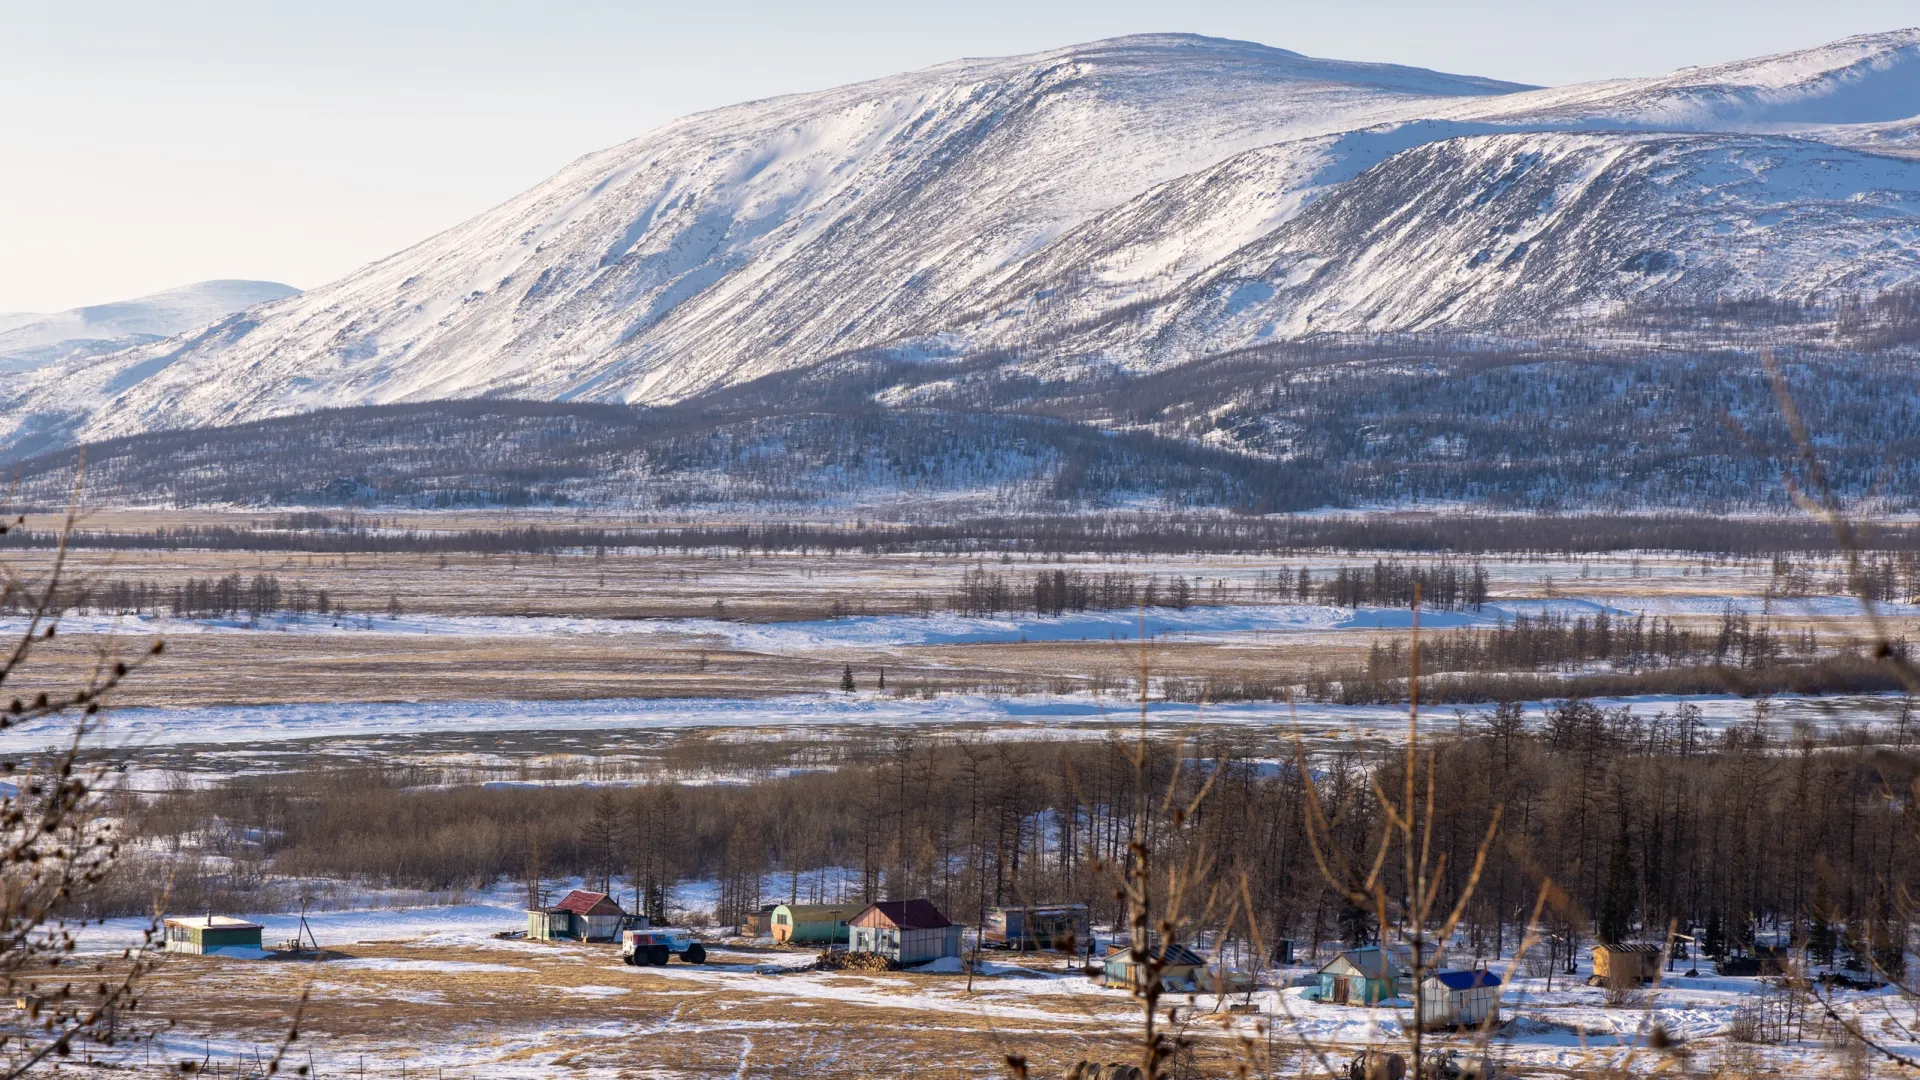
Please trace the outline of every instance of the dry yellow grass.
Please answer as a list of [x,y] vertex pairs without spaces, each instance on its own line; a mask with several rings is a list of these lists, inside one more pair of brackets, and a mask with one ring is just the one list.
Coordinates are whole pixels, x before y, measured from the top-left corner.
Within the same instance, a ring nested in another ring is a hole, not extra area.
[[[1018,1052],[1035,1064],[1035,1076],[1053,1076],[1081,1057],[1115,1061],[1128,1054],[1129,1001],[1110,994],[1091,1000],[1020,992],[1017,979],[983,979],[969,996],[963,976],[899,973],[870,977],[807,973],[754,974],[751,964],[804,962],[806,954],[717,950],[715,967],[625,968],[611,946],[423,947],[396,943],[342,947],[338,958],[321,964],[167,957],[147,984],[143,1014],[176,1020],[168,1054],[134,1053],[134,1065],[159,1071],[205,1045],[215,1058],[270,1047],[284,1030],[303,985],[313,987],[292,1061],[325,1076],[445,1075],[556,1074],[585,1070],[616,1077],[668,1076],[975,1077],[1000,1074],[1005,1055]],[[1202,1058],[1224,1067],[1226,1044],[1207,1039]]]

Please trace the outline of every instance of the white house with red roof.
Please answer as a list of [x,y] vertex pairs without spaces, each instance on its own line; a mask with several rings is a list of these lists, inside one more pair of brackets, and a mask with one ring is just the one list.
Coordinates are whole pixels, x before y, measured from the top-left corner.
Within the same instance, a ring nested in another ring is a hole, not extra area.
[[950,922],[928,899],[897,900],[871,904],[848,921],[849,951],[876,953],[904,966],[920,964],[946,957],[960,957],[961,927]]
[[[617,941],[622,929],[636,927],[636,917],[630,916],[608,894],[575,889],[553,906],[527,910],[528,925],[527,936],[532,939],[556,940]],[[644,928],[647,920],[638,917],[637,928]]]

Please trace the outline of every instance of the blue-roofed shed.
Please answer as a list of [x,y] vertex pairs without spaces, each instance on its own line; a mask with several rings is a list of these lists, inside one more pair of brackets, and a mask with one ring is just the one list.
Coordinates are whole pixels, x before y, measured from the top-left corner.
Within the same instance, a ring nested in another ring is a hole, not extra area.
[[1427,1027],[1464,1027],[1498,1022],[1502,979],[1499,974],[1484,968],[1477,969],[1440,971],[1428,975],[1420,987],[1418,1003],[1418,1022]]

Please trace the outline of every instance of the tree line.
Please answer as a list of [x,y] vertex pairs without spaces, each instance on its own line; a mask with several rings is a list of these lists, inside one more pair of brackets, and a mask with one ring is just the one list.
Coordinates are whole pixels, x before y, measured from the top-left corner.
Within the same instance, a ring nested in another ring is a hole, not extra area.
[[1004,611],[1030,611],[1043,616],[1058,616],[1071,612],[1123,610],[1141,607],[1167,607],[1183,611],[1208,595],[1214,603],[1225,603],[1230,594],[1223,582],[1209,592],[1184,576],[1137,575],[1124,572],[1087,573],[1079,570],[1039,570],[1025,577],[976,567],[967,569],[948,596],[948,608],[960,614],[989,617]]
[[[1811,629],[1791,634],[1728,606],[1712,630],[1699,632],[1654,615],[1618,616],[1603,609],[1590,616],[1553,612],[1500,616],[1492,626],[1458,628],[1423,634],[1419,646],[1422,701],[1455,704],[1576,697],[1616,697],[1660,694],[1812,694],[1889,692],[1903,689],[1900,680],[1882,662],[1889,656],[1906,661],[1914,652],[1904,635],[1886,642],[1887,656],[1873,656],[1856,644],[1824,647]],[[1405,704],[1415,663],[1409,639],[1395,636],[1373,641],[1363,663],[1312,664],[1288,675],[1161,679],[1158,692],[1169,701],[1305,700],[1346,705]]]
[[1466,567],[1445,559],[1409,564],[1397,559],[1375,560],[1370,568],[1341,565],[1316,577],[1311,567],[1302,566],[1295,572],[1263,573],[1251,588],[1179,576],[1137,575],[1125,572],[1092,573],[1063,569],[1034,571],[1025,578],[976,566],[967,570],[948,596],[947,608],[961,614],[990,616],[1005,611],[1030,611],[1047,617],[1076,612],[1162,607],[1184,610],[1198,603],[1218,605],[1249,599],[1322,604],[1343,607],[1375,606],[1412,607],[1417,600],[1426,607],[1444,610],[1482,610],[1488,598],[1488,574],[1478,561]]
[[[1120,916],[1103,868],[1127,859],[1128,844],[1166,807],[1200,800],[1180,843],[1206,846],[1209,887],[1248,891],[1263,941],[1291,938],[1308,950],[1375,940],[1383,929],[1326,884],[1305,841],[1309,801],[1318,801],[1334,842],[1365,866],[1379,835],[1378,790],[1398,790],[1407,760],[1398,750],[1313,750],[1303,770],[1285,738],[1234,732],[1155,746],[1146,770],[1135,768],[1127,739],[1041,743],[898,737],[828,747],[794,744],[787,759],[805,769],[768,768],[741,785],[440,786],[433,769],[340,771],[239,778],[214,788],[151,795],[129,814],[151,850],[220,851],[262,879],[324,877],[402,888],[486,887],[505,879],[527,883],[529,897],[562,878],[581,877],[664,915],[676,886],[696,880],[718,883],[723,923],[770,902],[928,896],[962,922],[999,903],[1080,901],[1106,920]],[[1545,875],[1567,895],[1550,919],[1566,940],[1663,938],[1673,922],[1716,948],[1763,940],[1808,943],[1890,959],[1911,932],[1901,898],[1920,883],[1908,800],[1896,798],[1920,771],[1913,752],[1920,725],[1910,700],[1886,725],[1780,731],[1764,698],[1747,719],[1715,728],[1688,702],[1653,710],[1572,700],[1551,703],[1537,719],[1516,703],[1457,715],[1451,732],[1430,738],[1435,854],[1446,856],[1439,883],[1443,907],[1466,891],[1475,852],[1497,808],[1503,824],[1468,909],[1463,934],[1477,955],[1510,955]]]
[[[857,520],[850,525],[768,524],[683,524],[641,516],[641,523],[622,525],[520,525],[491,528],[434,530],[407,528],[395,520],[311,511],[277,516],[244,526],[198,525],[136,530],[82,529],[68,539],[73,547],[110,550],[216,550],[248,552],[579,555],[617,551],[725,555],[821,554],[989,556],[1144,555],[1244,555],[1288,558],[1319,553],[1391,552],[1463,556],[1503,555],[1539,559],[1660,551],[1707,557],[1774,560],[1784,584],[1792,570],[1810,574],[1809,559],[1843,554],[1829,526],[1801,517],[1734,520],[1701,514],[1554,516],[1501,514],[1240,517],[1226,514],[1112,513],[969,518],[940,522]],[[1876,581],[1891,575],[1910,596],[1920,592],[1920,526],[1896,521],[1880,524],[1860,539]],[[57,531],[18,526],[0,535],[0,548],[51,548],[60,541]]]
[[[117,614],[205,618],[236,617],[243,613],[253,618],[282,610],[301,617],[310,612],[323,616],[344,614],[346,609],[324,588],[315,588],[298,581],[285,588],[276,574],[260,573],[247,578],[236,570],[220,577],[192,577],[169,585],[146,579],[105,578],[96,580],[78,579],[59,584],[54,601],[56,610]],[[0,599],[0,612],[17,615],[31,600],[11,592]]]
[[[1590,616],[1549,611],[1534,615],[1518,614],[1510,621],[1502,614],[1491,627],[1466,627],[1430,634],[1421,643],[1423,667],[1429,672],[1535,670],[1600,661],[1624,670],[1705,662],[1757,670],[1791,654],[1804,659],[1817,653],[1813,631],[1784,636],[1766,623],[1728,606],[1723,610],[1715,632],[1699,635],[1667,618],[1642,614],[1619,616],[1603,608]],[[1411,654],[1397,638],[1384,645],[1376,641],[1369,652],[1368,675],[1374,678],[1405,678],[1410,674]]]

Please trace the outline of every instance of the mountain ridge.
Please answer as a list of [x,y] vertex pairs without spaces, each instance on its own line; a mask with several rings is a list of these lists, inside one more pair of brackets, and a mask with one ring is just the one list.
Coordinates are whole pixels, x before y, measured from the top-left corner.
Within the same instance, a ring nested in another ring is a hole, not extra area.
[[[9,386],[0,402],[0,444],[15,451],[167,427],[231,423],[325,407],[494,395],[568,401],[674,402],[851,351],[881,347],[928,359],[1042,347],[1049,370],[1113,363],[1147,369],[1270,338],[1323,331],[1484,330],[1521,317],[1556,319],[1646,297],[1690,302],[1731,289],[1800,299],[1920,281],[1920,164],[1846,141],[1906,143],[1900,108],[1920,109],[1920,30],[1902,30],[1648,79],[1541,88],[1395,66],[1321,60],[1250,43],[1183,35],[1138,35],[1016,57],[964,60],[874,81],[713,109],[579,159],[520,196],[331,284],[236,315],[197,334],[69,363]],[[1522,269],[1507,286],[1470,261],[1489,246],[1454,229],[1447,243],[1414,244],[1379,227],[1326,225],[1339,208],[1373,207],[1378,226],[1412,213],[1433,228],[1458,215],[1503,229],[1530,221],[1520,206],[1472,207],[1516,162],[1483,161],[1486,138],[1509,156],[1554,155],[1559,164],[1518,187],[1594,214],[1540,235],[1584,238],[1575,274]],[[1642,152],[1665,129],[1707,138],[1653,171],[1604,166]],[[1493,176],[1478,192],[1422,160],[1448,157]],[[1388,296],[1438,283],[1466,290],[1453,306]],[[1613,231],[1659,238],[1623,256],[1590,239]],[[1825,195],[1822,154],[1854,180]],[[1857,239],[1878,222],[1893,240],[1884,251]],[[1841,263],[1865,251],[1876,272],[1848,274]],[[1224,282],[1271,289],[1223,299]],[[1643,250],[1648,272],[1616,276]],[[1578,178],[1594,168],[1610,193]]]

